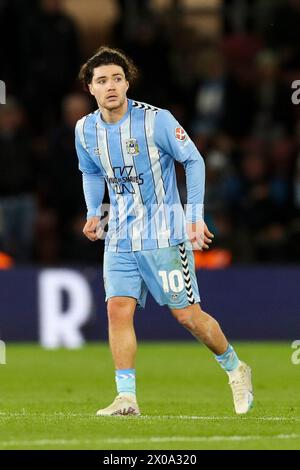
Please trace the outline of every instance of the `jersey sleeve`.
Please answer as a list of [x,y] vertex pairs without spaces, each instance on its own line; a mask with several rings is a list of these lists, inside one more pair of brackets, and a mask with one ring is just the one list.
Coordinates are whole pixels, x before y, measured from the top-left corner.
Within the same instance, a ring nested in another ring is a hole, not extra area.
[[104,177],[98,175],[87,173],[83,173],[83,177],[82,181],[83,185],[83,189],[87,210],[87,219],[92,217],[99,216],[100,218],[101,212],[101,207],[103,200],[105,192],[105,186]]
[[98,216],[100,215],[101,207],[105,191],[105,187],[104,176],[103,176],[100,168],[94,163],[87,150],[84,138],[83,127],[83,123],[81,119],[77,124],[75,130],[75,145],[79,163],[79,168],[82,173],[83,180],[83,191],[87,208],[87,219],[91,217]]
[[93,174],[102,174],[101,170],[93,161],[87,150],[85,142],[84,131],[84,121],[80,120],[76,123],[75,132],[75,146],[79,163],[79,168],[82,173]]
[[204,214],[205,173],[205,165],[202,157],[195,145],[184,130],[170,112],[166,110],[162,110],[157,113],[154,134],[154,139],[156,144],[159,149],[168,154],[179,162],[183,164],[185,170],[187,191],[186,218],[187,222],[192,223],[203,220]]
[[160,110],[157,114],[154,129],[154,139],[155,143],[159,149],[168,154],[179,162],[184,163],[182,162],[186,161],[193,152],[198,151],[195,145],[186,132],[171,113],[166,110]]
[[204,204],[205,182],[205,169],[204,160],[198,152],[198,156],[194,153],[183,163],[185,170],[186,177],[187,195],[186,214],[186,218],[187,222],[192,223],[200,221],[204,219]]

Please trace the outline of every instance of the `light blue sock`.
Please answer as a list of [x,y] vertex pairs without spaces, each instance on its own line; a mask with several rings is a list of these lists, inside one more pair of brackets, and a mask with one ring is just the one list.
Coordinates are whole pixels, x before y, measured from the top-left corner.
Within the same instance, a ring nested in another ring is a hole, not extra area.
[[118,394],[123,393],[131,393],[135,395],[136,393],[135,369],[120,369],[115,371],[115,377]]
[[216,355],[215,357],[217,361],[225,371],[230,372],[234,370],[238,367],[239,363],[239,359],[235,351],[231,345],[228,345],[228,347],[226,351],[221,355]]

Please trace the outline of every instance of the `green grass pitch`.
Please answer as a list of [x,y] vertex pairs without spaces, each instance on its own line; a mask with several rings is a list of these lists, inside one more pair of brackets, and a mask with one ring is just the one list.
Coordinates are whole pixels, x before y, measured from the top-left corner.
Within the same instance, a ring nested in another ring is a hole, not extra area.
[[90,344],[79,350],[63,350],[47,351],[35,345],[7,345],[7,365],[0,365],[0,449],[145,449],[149,450],[184,449],[300,449],[300,406],[299,401],[300,367],[291,363],[291,343],[233,343],[240,357],[252,366],[255,394],[255,408],[247,416],[239,417],[234,414],[231,395],[226,374],[222,371],[208,350],[195,342],[187,343],[140,343],[137,360],[138,399],[143,417],[95,417],[96,410],[109,404],[115,396],[114,375],[108,344]]

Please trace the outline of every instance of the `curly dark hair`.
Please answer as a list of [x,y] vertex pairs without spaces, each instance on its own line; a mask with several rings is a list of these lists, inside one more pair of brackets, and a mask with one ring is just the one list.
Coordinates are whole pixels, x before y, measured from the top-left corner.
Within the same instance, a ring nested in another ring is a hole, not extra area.
[[115,64],[119,66],[123,69],[126,79],[131,86],[138,77],[138,70],[133,62],[124,52],[119,49],[113,48],[106,46],[101,46],[91,58],[87,60],[87,62],[82,65],[79,74],[79,78],[82,83],[87,90],[88,86],[92,81],[94,70],[97,66]]

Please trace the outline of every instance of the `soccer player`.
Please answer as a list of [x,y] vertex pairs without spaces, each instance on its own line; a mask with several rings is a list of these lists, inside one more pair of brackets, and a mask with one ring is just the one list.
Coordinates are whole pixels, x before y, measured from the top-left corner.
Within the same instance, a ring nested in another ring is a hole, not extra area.
[[[83,188],[87,209],[87,221],[83,229],[85,236],[93,242],[104,233],[100,223],[101,208],[106,182],[110,199],[108,230],[105,240],[104,267],[104,278],[109,326],[109,341],[115,367],[117,396],[111,405],[97,412],[97,416],[120,415],[139,415],[140,411],[136,400],[135,361],[137,345],[133,322],[134,313],[137,305],[144,307],[148,289],[160,305],[168,305],[174,317],[200,341],[204,343],[214,354],[216,359],[229,376],[236,413],[243,414],[249,411],[253,402],[253,396],[250,367],[239,359],[234,349],[227,341],[217,321],[201,309],[192,249],[208,249],[213,237],[203,219],[203,206],[205,173],[204,162],[193,142],[171,113],[166,110],[127,98],[128,85],[136,78],[137,70],[132,61],[120,50],[102,47],[82,67],[79,75],[85,87],[96,99],[98,110],[78,120],[75,131],[75,143],[83,179]],[[181,163],[185,168],[187,191],[187,206],[185,214],[181,204],[176,183],[175,160]]]

